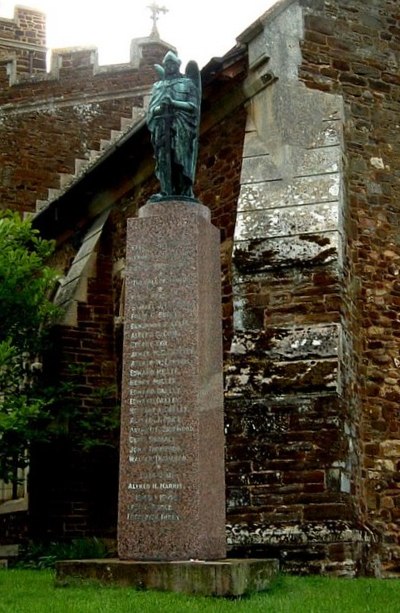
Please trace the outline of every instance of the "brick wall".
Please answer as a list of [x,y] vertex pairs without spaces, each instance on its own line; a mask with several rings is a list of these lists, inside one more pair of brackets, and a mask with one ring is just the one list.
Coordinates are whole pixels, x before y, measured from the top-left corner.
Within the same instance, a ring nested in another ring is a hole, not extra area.
[[17,6],[15,10],[13,19],[0,18],[0,66],[8,66],[9,76],[13,73],[29,76],[43,74],[46,69],[46,18],[44,14],[33,9]]
[[12,41],[17,41],[21,43],[35,44],[44,47],[46,46],[46,17],[44,13],[28,7],[16,6],[13,19],[8,19],[0,17],[0,38],[3,39],[2,45],[5,45],[5,39]]
[[[155,79],[153,63],[162,61],[166,51],[166,45],[147,39],[133,40],[131,63],[114,66],[98,66],[96,48],[62,49],[53,54],[50,73],[45,72],[45,63],[40,71],[28,72],[20,62],[20,54],[26,52],[24,44],[44,45],[45,17],[34,10],[17,8],[15,20],[0,20],[0,150],[2,162],[0,172],[0,206],[26,212],[35,212],[37,200],[48,200],[48,189],[60,189],[60,172],[65,178],[78,172],[76,160],[90,160],[95,152],[100,152],[104,141],[109,140],[113,131],[121,131],[134,122],[134,112],[141,109]],[[2,52],[2,41],[9,47]]]
[[[45,365],[49,384],[71,384],[52,411],[57,424],[65,427],[65,432],[55,445],[41,445],[33,450],[30,471],[30,536],[42,538],[55,535],[59,538],[84,536],[101,533],[107,535],[115,530],[118,471],[118,431],[112,429],[97,433],[95,420],[114,412],[118,404],[118,395],[114,329],[112,277],[112,243],[106,227],[87,275],[85,291],[81,293],[77,305],[76,324],[59,326],[54,332],[52,353],[47,358]],[[98,437],[107,445],[87,450],[81,449],[77,442],[85,436],[79,425],[82,419],[93,425],[86,432],[86,436]],[[71,251],[71,245],[65,244],[64,249],[66,265]],[[66,419],[65,403],[73,413]],[[59,265],[63,260],[58,253],[57,257]]]
[[364,517],[380,535],[383,545],[381,553],[386,566],[392,570],[398,568],[400,552],[400,491],[399,350],[399,265],[400,261],[399,226],[400,180],[398,170],[400,162],[399,136],[400,92],[399,66],[400,62],[399,26],[400,14],[397,0],[384,0],[367,2],[337,0],[333,2],[321,2],[316,10],[311,2],[307,4],[300,76],[308,88],[342,94],[345,107],[344,148],[346,169],[345,260],[345,311],[349,324],[349,332],[354,340],[354,358],[350,366],[352,393],[358,411],[357,430],[362,461],[359,494]]
[[0,514],[0,529],[1,541],[0,545],[8,546],[17,543],[25,542],[29,539],[27,521],[25,512],[13,512],[15,513]]

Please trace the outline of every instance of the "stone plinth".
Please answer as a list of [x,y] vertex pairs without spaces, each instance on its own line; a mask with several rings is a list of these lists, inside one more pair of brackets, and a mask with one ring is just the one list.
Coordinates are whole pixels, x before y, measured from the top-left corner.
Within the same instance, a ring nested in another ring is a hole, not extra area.
[[209,210],[201,204],[172,201],[144,205],[137,218],[128,220],[123,383],[118,538],[120,559],[159,560],[221,559],[225,557],[225,503],[221,313],[219,232],[210,222]]
[[85,580],[96,580],[106,584],[137,588],[179,592],[196,595],[210,596],[237,597],[268,589],[278,575],[279,565],[277,560],[237,559],[210,562],[136,562],[111,559],[97,560],[66,561],[56,562],[56,584],[64,586]]

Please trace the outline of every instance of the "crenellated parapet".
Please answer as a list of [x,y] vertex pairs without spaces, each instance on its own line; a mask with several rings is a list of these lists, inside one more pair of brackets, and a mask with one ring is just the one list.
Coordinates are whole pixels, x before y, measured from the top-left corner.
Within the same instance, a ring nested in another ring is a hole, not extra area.
[[[146,69],[153,71],[153,64],[161,61],[167,51],[174,48],[167,43],[153,36],[138,38],[131,40],[129,61],[125,63],[105,65],[99,65],[97,46],[82,46],[54,49],[51,53],[49,67],[47,63],[46,28],[46,15],[35,9],[18,6],[15,9],[13,18],[0,17],[0,88],[3,90],[14,86],[40,83],[44,81],[66,80],[94,78],[98,75],[108,75],[146,73]],[[14,94],[6,95],[9,103]],[[21,101],[21,92],[17,97]],[[148,73],[144,80],[149,80]],[[143,81],[143,75],[138,80]]]
[[165,42],[149,37],[144,37],[131,40],[129,62],[116,64],[99,65],[98,50],[96,46],[85,46],[52,49],[49,78],[61,78],[64,76],[73,76],[73,71],[80,71],[85,68],[93,76],[100,74],[109,74],[135,70],[136,71],[149,68],[153,69],[154,63],[160,62],[168,50],[175,48]]
[[15,6],[13,19],[0,17],[0,60],[1,64],[6,64],[10,80],[13,74],[26,75],[31,76],[46,73],[46,55],[47,51],[46,42],[46,15],[42,12],[35,9],[19,6]]
[[83,76],[90,79],[103,75],[136,74],[140,71],[142,82],[144,74],[148,78],[149,70],[154,77],[154,63],[160,63],[169,49],[175,50],[175,48],[161,41],[155,41],[149,38],[134,39],[131,41],[130,58],[128,62],[124,63],[99,65],[97,46],[83,46],[55,49],[51,51],[50,67],[49,71],[46,70],[46,49],[42,51],[43,58],[38,58],[38,52],[27,50],[14,41],[7,42],[7,47],[2,47],[2,41],[0,37],[0,84],[2,89],[25,84],[59,80],[80,80]]

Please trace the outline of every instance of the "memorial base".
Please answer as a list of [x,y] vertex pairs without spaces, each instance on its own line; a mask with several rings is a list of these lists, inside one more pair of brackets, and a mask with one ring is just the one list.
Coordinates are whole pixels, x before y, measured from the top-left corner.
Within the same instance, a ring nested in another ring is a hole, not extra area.
[[61,586],[73,585],[83,581],[98,581],[104,584],[150,590],[168,591],[195,595],[227,597],[237,597],[256,592],[267,590],[277,578],[279,570],[279,564],[277,560],[271,559],[226,559],[219,561],[183,561],[171,562],[127,561],[115,559],[61,561],[56,563],[56,585]]
[[121,560],[174,561],[197,559],[218,561],[226,556],[223,386],[220,243],[220,231],[210,223],[210,210],[202,204],[182,200],[147,204],[140,209],[139,218],[128,219],[125,283],[124,347],[121,414],[118,555]]

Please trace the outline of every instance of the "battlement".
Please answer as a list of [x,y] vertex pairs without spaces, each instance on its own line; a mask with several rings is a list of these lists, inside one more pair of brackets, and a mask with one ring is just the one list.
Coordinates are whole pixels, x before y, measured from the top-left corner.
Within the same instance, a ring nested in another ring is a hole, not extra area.
[[49,78],[59,78],[71,71],[77,71],[90,68],[90,72],[94,75],[101,73],[108,73],[119,72],[125,70],[135,70],[142,69],[146,67],[153,67],[154,63],[159,62],[169,49],[175,50],[176,49],[166,42],[149,37],[137,38],[131,41],[129,62],[125,63],[104,65],[99,65],[98,58],[98,49],[94,46],[87,46],[60,48],[52,50]]
[[0,16],[0,39],[2,43],[6,40],[13,40],[30,45],[41,47],[46,47],[46,15],[41,11],[31,8],[18,5],[14,10],[14,15],[11,19]]
[[[0,17],[0,61],[12,61],[15,65],[15,72],[22,75],[32,75],[46,73],[46,55],[47,51],[46,42],[46,16],[42,11],[21,6],[15,6],[13,19]],[[10,76],[13,71],[9,71]]]
[[129,87],[148,85],[154,81],[154,64],[161,63],[166,52],[170,49],[175,50],[172,46],[158,40],[141,38],[132,40],[131,47],[130,60],[126,63],[103,65],[99,65],[97,47],[75,47],[56,49],[52,51],[50,62],[50,71],[46,70],[45,54],[43,54],[43,65],[39,67],[34,63],[32,56],[26,56],[24,51],[10,50],[3,52],[0,46],[0,104],[28,101],[38,96],[59,95],[63,97],[67,95],[66,86],[69,92],[73,90],[82,93],[104,88],[108,89],[112,79],[115,87],[121,79],[129,79]]
[[71,47],[51,50],[49,71],[47,67],[46,22],[46,15],[39,10],[16,5],[13,18],[0,17],[0,83],[1,89],[20,84],[32,83],[50,80],[82,78],[84,72],[87,79],[99,74],[108,74],[142,70],[160,61],[169,48],[175,50],[171,45],[153,36],[133,39],[130,48],[130,58],[127,63],[104,65],[99,65],[97,47]]

